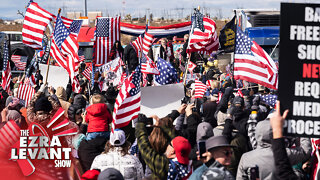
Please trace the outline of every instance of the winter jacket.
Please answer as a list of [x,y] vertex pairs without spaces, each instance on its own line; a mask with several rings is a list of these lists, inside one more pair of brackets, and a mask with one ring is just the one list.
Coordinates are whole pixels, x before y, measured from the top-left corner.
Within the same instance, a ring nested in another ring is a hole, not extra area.
[[76,122],[75,117],[76,113],[78,109],[81,109],[81,107],[77,105],[73,104],[68,108],[67,114],[68,112],[68,117],[70,121]]
[[[33,122],[40,123],[46,125],[46,122],[40,122],[40,121],[36,119],[36,113],[34,109],[35,103],[40,96],[43,96],[43,93],[39,91],[38,92],[34,94],[34,95],[30,101],[27,108],[27,123]],[[50,96],[49,95],[48,100],[51,104],[53,109],[51,112],[50,116],[47,120],[49,121],[56,111],[61,107],[60,104],[60,103]]]
[[193,172],[189,179],[190,180],[197,180],[208,179],[217,180],[231,180],[235,179],[226,168],[217,161],[216,161],[213,159],[211,159],[211,160],[204,164]]
[[276,169],[276,177],[279,179],[284,179],[291,180],[299,179],[294,172],[292,168],[285,148],[285,143],[284,138],[279,138],[277,139],[273,139],[271,140],[272,144],[272,148],[274,156]]
[[86,98],[85,100],[84,95],[80,94],[79,94],[75,96],[73,102],[74,105],[77,105],[81,107],[82,108],[86,108]]
[[[237,175],[237,179],[242,179],[246,176],[248,168],[254,167],[257,165],[259,168],[259,175],[260,179],[276,179],[275,174],[275,165],[274,156],[271,147],[271,142],[272,132],[269,120],[265,120],[258,123],[256,129],[256,137],[258,144],[257,149],[248,152],[244,154],[241,158],[238,168]],[[291,165],[294,165],[301,162],[306,161],[310,157],[311,149],[310,139],[306,138],[300,138],[300,147],[292,148],[287,148],[287,152]]]
[[71,104],[71,102],[70,104],[67,100],[67,96],[66,91],[63,87],[59,86],[61,87],[58,87],[55,94],[57,97],[59,101],[61,106],[65,111],[64,115],[66,116],[64,117],[68,117],[68,110]]
[[111,150],[106,154],[101,154],[95,157],[95,158],[91,166],[91,169],[100,169],[102,173],[102,171],[108,168],[114,168],[120,171],[124,178],[125,179],[131,179],[140,180],[144,177],[142,164],[141,163],[138,158],[132,155],[128,154],[127,153],[124,157],[121,153],[121,147],[116,147],[112,150]]
[[[160,154],[155,151],[151,146],[149,142],[148,137],[147,131],[144,123],[138,122],[136,124],[136,129],[135,134],[137,139],[139,151],[147,166],[151,169],[152,173],[152,179],[167,179],[168,172],[169,166],[169,160],[164,154]],[[171,128],[161,127],[163,131],[167,134],[169,138],[173,139],[174,138],[174,134]]]
[[124,63],[128,65],[128,69],[130,72],[136,70],[134,69],[138,66],[139,62],[137,55],[137,53],[131,44],[129,44],[125,47],[123,56],[124,62]]
[[104,151],[107,140],[106,138],[98,137],[95,138],[89,141],[85,140],[81,141],[80,146],[79,144],[78,154],[81,166],[82,166],[84,172],[90,169],[90,168],[95,157],[102,153]]
[[92,132],[96,132],[109,131],[109,123],[113,122],[112,121],[112,117],[107,108],[107,105],[103,103],[97,103],[99,104],[94,104],[90,106],[86,109],[87,113],[85,120],[88,124],[88,128],[87,132],[89,133]]
[[216,111],[217,107],[217,103],[212,101],[208,101],[203,104],[203,111],[204,121],[210,123],[213,128],[217,126],[217,121],[214,115]]

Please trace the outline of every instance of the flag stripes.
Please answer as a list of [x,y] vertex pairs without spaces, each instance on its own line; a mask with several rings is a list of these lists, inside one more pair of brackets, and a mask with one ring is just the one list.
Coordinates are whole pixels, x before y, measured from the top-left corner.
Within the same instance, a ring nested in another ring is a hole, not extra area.
[[26,12],[22,31],[23,43],[35,49],[42,49],[42,41],[44,33],[46,27],[52,19],[53,19],[54,15],[40,7],[37,3],[33,2],[31,2]]
[[25,107],[27,107],[30,101],[35,93],[35,89],[30,86],[30,84],[21,84],[18,88],[18,93],[17,98],[21,99],[25,101]]
[[193,96],[193,98],[202,98],[207,88],[207,86],[200,81],[199,80],[195,80],[195,92]]

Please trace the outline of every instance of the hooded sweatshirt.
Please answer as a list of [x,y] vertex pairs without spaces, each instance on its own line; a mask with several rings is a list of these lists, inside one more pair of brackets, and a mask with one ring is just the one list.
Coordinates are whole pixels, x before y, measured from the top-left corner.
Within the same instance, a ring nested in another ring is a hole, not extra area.
[[[269,120],[265,120],[258,123],[256,129],[257,149],[248,152],[244,154],[241,158],[238,168],[237,175],[237,179],[244,179],[247,174],[248,168],[254,167],[257,165],[259,168],[259,175],[260,179],[268,180],[269,179],[276,179],[275,174],[275,166],[273,153],[271,147],[272,131]],[[300,138],[300,147],[292,148],[287,148],[287,153],[292,166],[300,162],[306,161],[309,157],[311,152],[311,148],[310,139],[306,138]]]
[[57,89],[55,95],[56,93],[57,98],[58,98],[62,108],[65,110],[65,114],[64,112],[65,117],[68,117],[68,110],[71,104],[67,101],[67,96],[66,91],[63,87],[59,86]]
[[90,106],[86,109],[87,113],[85,120],[88,124],[88,129],[87,131],[88,133],[93,132],[98,132],[109,131],[109,123],[113,122],[112,121],[112,117],[107,108],[107,105],[103,103],[97,103],[99,104],[94,104]]

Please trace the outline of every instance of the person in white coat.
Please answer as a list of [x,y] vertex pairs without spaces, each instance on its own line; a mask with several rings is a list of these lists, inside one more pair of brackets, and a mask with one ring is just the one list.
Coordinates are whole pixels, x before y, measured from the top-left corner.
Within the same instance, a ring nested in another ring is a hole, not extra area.
[[99,169],[102,171],[108,168],[113,168],[119,170],[123,176],[127,180],[140,180],[144,178],[143,169],[142,165],[138,158],[132,155],[130,155],[128,151],[130,147],[130,143],[126,139],[124,131],[120,130],[121,129],[117,129],[113,131],[115,132],[110,134],[110,140],[106,144],[105,151],[101,154],[95,157],[90,169]]

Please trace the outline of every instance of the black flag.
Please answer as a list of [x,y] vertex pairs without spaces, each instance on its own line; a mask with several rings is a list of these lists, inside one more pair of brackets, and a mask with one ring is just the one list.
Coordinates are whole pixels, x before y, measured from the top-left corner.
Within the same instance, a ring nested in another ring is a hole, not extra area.
[[226,24],[220,32],[219,40],[220,46],[220,50],[224,50],[224,52],[233,52],[234,50],[235,40],[236,26],[235,22],[236,18],[236,16],[234,16],[231,21]]

